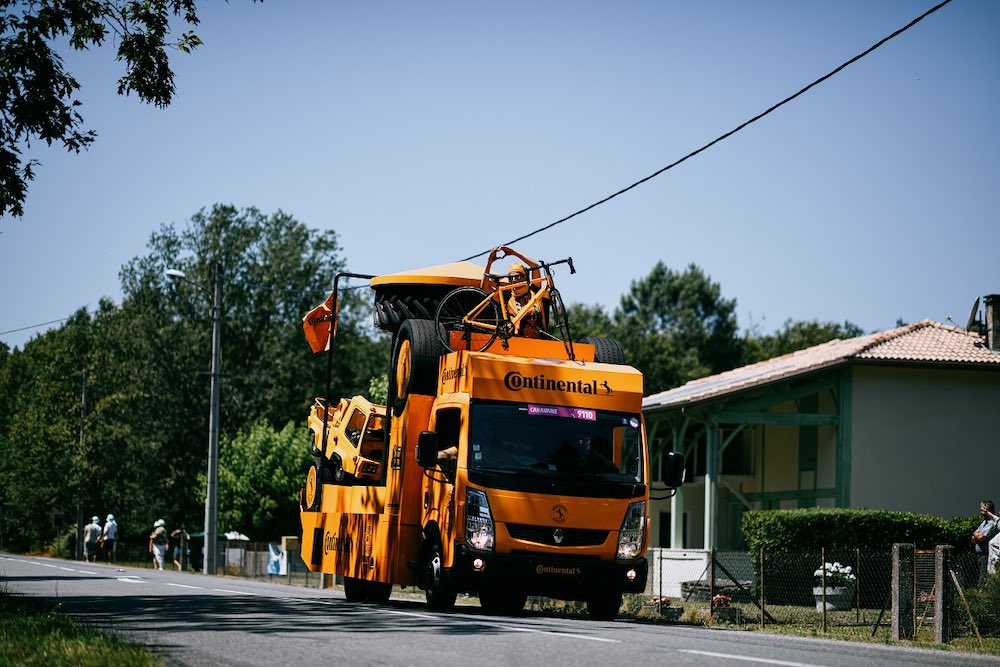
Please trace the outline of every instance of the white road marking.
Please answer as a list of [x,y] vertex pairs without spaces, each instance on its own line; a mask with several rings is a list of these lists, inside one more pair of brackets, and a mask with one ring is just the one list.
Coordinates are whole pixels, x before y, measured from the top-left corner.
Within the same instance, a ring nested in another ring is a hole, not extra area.
[[95,575],[99,574],[97,572],[82,570],[76,570],[80,573],[91,575]]
[[136,583],[143,584],[147,583],[147,582],[136,577],[132,576],[126,576],[124,577],[117,577],[117,580],[122,582],[129,583]]
[[57,568],[64,571],[73,572],[77,572],[77,570],[72,568],[62,567]]
[[253,596],[256,594],[245,592],[225,589],[221,589],[213,588],[212,591],[241,595],[249,596]]
[[498,627],[512,631],[532,633],[547,635],[563,638],[579,639],[609,643],[621,643],[621,640],[617,640],[587,635],[559,632],[538,630],[529,628],[509,626],[498,625]]
[[731,660],[738,660],[776,665],[780,665],[786,667],[823,667],[816,663],[805,663],[747,656],[686,649],[678,649],[679,652],[706,656],[723,658]]
[[203,587],[197,586],[188,585],[176,583],[167,583],[164,585],[189,589],[203,590]]

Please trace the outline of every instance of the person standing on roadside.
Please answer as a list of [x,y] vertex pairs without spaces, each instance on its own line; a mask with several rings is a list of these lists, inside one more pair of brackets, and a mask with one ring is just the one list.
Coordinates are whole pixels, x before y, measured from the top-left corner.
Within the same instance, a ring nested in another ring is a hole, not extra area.
[[169,536],[165,528],[165,521],[159,518],[154,524],[154,529],[149,538],[149,551],[152,555],[155,569],[164,570],[164,564]]
[[98,547],[98,542],[101,535],[101,529],[98,516],[93,516],[91,522],[84,529],[83,535],[84,545],[84,560],[92,563],[96,563]]
[[108,513],[102,533],[103,547],[106,561],[110,564],[116,564],[116,544],[118,536],[118,526],[113,515]]
[[980,581],[984,580],[987,573],[989,546],[990,540],[1000,532],[995,511],[995,506],[993,500],[981,500],[979,510],[982,521],[972,535],[972,540],[979,565]]

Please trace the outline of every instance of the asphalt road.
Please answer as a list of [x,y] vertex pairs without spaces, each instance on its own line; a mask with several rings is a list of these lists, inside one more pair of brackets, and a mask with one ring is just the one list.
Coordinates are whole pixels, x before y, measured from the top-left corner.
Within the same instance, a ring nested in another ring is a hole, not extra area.
[[946,652],[673,625],[657,625],[625,620],[603,623],[580,619],[529,614],[516,618],[485,615],[476,604],[458,607],[454,614],[431,613],[421,601],[394,599],[384,606],[347,603],[339,591],[297,588],[280,584],[147,569],[123,570],[107,565],[0,554],[0,584],[9,591],[59,601],[63,611],[147,645],[170,665],[296,666],[341,664],[362,665],[432,665],[436,667],[480,665],[610,666],[627,665],[659,665],[707,667],[769,665],[788,667],[904,666],[917,665],[1000,665],[998,658]]

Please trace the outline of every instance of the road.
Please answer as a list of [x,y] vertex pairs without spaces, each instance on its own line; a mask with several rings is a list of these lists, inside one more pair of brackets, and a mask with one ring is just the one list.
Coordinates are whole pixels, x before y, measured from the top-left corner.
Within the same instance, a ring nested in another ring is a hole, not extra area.
[[663,664],[698,667],[772,665],[787,667],[907,666],[914,665],[1000,665],[998,658],[945,652],[674,625],[657,625],[625,620],[603,623],[581,619],[530,614],[517,618],[485,615],[474,603],[447,614],[429,612],[421,601],[394,599],[384,606],[347,603],[340,591],[297,588],[280,584],[150,569],[119,569],[107,565],[0,554],[0,580],[7,591],[59,601],[62,610],[149,646],[170,665],[295,666],[342,664],[365,665],[505,665],[588,666]]

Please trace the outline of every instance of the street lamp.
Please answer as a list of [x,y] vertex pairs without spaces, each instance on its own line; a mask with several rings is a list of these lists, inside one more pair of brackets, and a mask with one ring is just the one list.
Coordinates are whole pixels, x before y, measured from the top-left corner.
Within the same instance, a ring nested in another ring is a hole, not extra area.
[[[208,457],[207,472],[207,488],[205,504],[205,532],[203,569],[206,574],[215,574],[217,562],[216,556],[217,546],[217,518],[219,431],[221,352],[221,262],[217,261],[214,266],[212,301],[212,349]],[[168,269],[165,274],[172,279],[182,280],[206,292],[204,287],[187,279],[185,272],[175,269]]]

